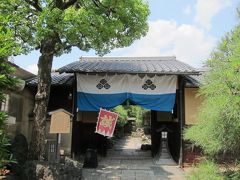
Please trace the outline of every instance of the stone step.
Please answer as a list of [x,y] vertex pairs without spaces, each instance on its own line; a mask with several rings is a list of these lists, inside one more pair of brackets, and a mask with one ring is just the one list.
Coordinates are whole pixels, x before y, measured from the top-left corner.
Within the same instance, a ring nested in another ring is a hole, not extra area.
[[116,160],[152,160],[152,157],[146,156],[147,157],[141,156],[142,157],[138,156],[112,156],[108,158],[111,158],[109,159]]
[[161,158],[166,159],[171,159],[171,156],[169,155],[161,155],[160,158],[161,160]]
[[154,162],[157,164],[160,165],[177,165],[177,163],[171,159],[160,159]]

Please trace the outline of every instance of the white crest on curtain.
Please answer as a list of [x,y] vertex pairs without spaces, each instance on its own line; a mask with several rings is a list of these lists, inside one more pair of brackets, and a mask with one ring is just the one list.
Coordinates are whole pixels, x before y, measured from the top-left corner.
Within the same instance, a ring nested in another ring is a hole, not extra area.
[[177,77],[178,76],[174,75],[155,76],[151,77],[145,76],[141,78],[137,75],[124,74],[108,75],[103,76],[97,75],[96,75],[77,74],[77,91],[79,92],[97,94],[113,94],[122,93],[145,94],[163,94],[176,93]]

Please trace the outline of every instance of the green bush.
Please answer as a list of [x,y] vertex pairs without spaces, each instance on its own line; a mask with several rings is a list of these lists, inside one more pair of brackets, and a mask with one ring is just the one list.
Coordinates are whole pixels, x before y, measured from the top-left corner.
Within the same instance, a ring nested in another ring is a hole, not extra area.
[[128,113],[126,109],[121,105],[118,106],[111,110],[114,112],[118,114],[117,126],[119,127],[123,127],[127,122],[128,117]]
[[4,168],[8,163],[12,162],[11,159],[11,158],[8,148],[9,150],[10,145],[10,142],[3,129],[4,122],[7,116],[4,112],[0,112],[0,169]]
[[[0,67],[0,103],[4,102],[5,100],[5,91],[14,86],[18,81],[12,75],[15,69],[11,66],[7,60],[8,57],[12,55],[17,55],[21,50],[19,45],[13,38],[14,34],[10,29],[6,27],[7,22],[8,18],[4,15],[0,14]],[[9,140],[4,130],[4,124],[7,117],[6,113],[0,111],[0,169],[5,167],[9,162],[12,162],[11,157],[11,156],[8,150],[10,145]]]
[[143,110],[140,106],[132,105],[130,107],[129,105],[128,112],[129,116],[131,117],[135,117],[136,119],[136,125],[139,126],[142,124],[143,117],[142,116],[142,112]]
[[[7,114],[4,112],[0,111],[0,169],[5,167],[8,163],[13,162],[9,151],[10,145],[10,141],[7,136],[4,125],[7,118]],[[14,72],[14,68],[8,64],[7,60],[2,60],[0,55],[0,98],[0,103],[4,102],[5,100],[5,96],[4,92],[8,89],[15,85],[18,82],[17,79],[12,77],[11,74]],[[1,38],[1,34],[0,36]]]
[[240,178],[240,170],[236,170],[238,171],[230,171],[225,173],[225,179],[228,180],[239,180]]
[[225,179],[228,180],[239,180],[240,178],[240,161],[238,160],[234,163],[225,163],[224,171]]
[[220,172],[218,166],[212,162],[208,161],[201,163],[196,166],[192,171],[187,174],[186,179],[189,180],[223,180],[224,178],[223,174]]

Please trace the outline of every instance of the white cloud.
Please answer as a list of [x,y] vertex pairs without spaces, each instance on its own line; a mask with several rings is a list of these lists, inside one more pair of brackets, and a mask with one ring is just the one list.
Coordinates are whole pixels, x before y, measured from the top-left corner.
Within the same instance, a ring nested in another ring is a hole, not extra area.
[[149,31],[147,35],[143,38],[135,42],[130,48],[126,48],[116,51],[117,55],[128,56],[167,56],[176,55],[177,59],[191,65],[195,67],[199,67],[202,65],[202,61],[207,59],[210,53],[215,45],[215,40],[213,37],[209,37],[205,34],[203,30],[195,26],[191,25],[185,25],[187,24],[178,25],[175,21],[160,20],[151,22],[149,24]]
[[201,66],[203,61],[204,61],[209,57],[210,53],[214,47],[216,42],[214,38],[213,37],[209,37],[205,35],[203,30],[197,28],[197,27],[190,25],[182,25],[177,27],[176,34],[174,42],[174,47],[168,52],[172,53],[171,52],[175,54],[179,60],[182,60],[187,63],[196,67],[197,67]]
[[232,2],[232,0],[197,0],[196,7],[196,14],[194,19],[196,23],[197,23],[201,26],[207,30],[210,30],[211,28],[211,21],[214,16],[223,9],[227,7],[231,6]]
[[26,70],[36,75],[37,75],[38,71],[38,67],[37,64],[32,64],[28,66],[27,66]]
[[192,13],[192,6],[191,5],[187,5],[183,10],[184,14],[189,15]]
[[176,32],[176,28],[177,24],[173,21],[169,21],[157,20],[159,21],[150,22],[149,25],[149,30],[146,36],[140,40],[135,43],[132,49],[128,54],[132,56],[146,56],[157,55],[161,55],[162,51],[171,48],[172,44],[174,41]]

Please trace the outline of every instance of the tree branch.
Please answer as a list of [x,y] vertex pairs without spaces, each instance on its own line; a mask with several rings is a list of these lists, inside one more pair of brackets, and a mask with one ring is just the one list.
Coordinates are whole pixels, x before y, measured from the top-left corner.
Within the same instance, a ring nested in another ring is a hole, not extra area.
[[78,1],[76,0],[70,0],[66,1],[62,0],[64,1],[60,0],[55,0],[55,3],[56,7],[62,10],[64,10],[73,5]]
[[96,6],[99,8],[101,7],[107,10],[108,12],[109,14],[109,12],[116,13],[116,10],[115,12],[114,8],[103,5],[100,1],[101,0],[92,0],[92,1],[95,5]]
[[70,0],[68,1],[63,4],[64,8],[65,9],[66,9],[71,6],[75,4],[77,1],[78,0]]
[[37,11],[42,12],[42,9],[39,5],[39,4],[38,0],[25,0],[27,3],[34,7]]

